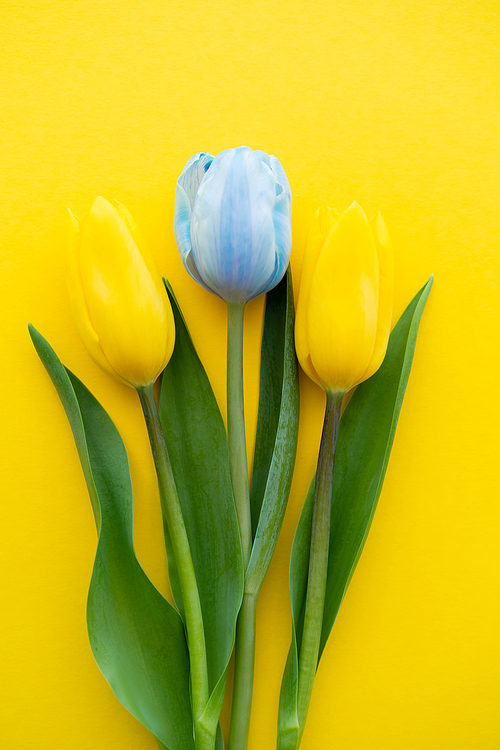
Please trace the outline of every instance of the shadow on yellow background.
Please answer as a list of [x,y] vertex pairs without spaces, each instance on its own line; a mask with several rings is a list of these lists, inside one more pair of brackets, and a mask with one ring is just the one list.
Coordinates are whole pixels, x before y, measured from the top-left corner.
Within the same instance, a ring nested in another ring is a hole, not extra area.
[[[91,509],[68,424],[56,394],[31,345],[26,326],[30,319],[111,414],[128,447],[135,493],[135,535],[139,558],[158,588],[167,591],[160,516],[154,472],[138,402],[131,390],[108,379],[88,358],[70,318],[63,268],[62,225],[66,206],[84,215],[97,193],[124,202],[140,224],[162,273],[170,279],[224,412],[225,306],[188,278],[177,254],[172,230],[175,181],[187,159],[197,150],[218,151],[243,144],[277,154],[288,173],[294,198],[292,269],[297,286],[308,218],[320,199],[342,210],[356,197],[369,214],[380,207],[392,233],[396,251],[396,316],[433,271],[436,280],[424,317],[385,485],[369,540],[321,663],[302,750],[493,750],[499,746],[500,653],[498,451],[499,281],[499,12],[497,4],[444,0],[301,3],[276,0],[167,2],[3,2],[0,96],[4,147],[0,168],[3,427],[0,448],[3,457],[1,527],[0,744],[7,750],[111,750],[154,750],[156,742],[117,702],[93,661],[86,635],[85,605],[96,541]],[[256,685],[249,750],[271,750],[275,745],[278,692],[290,637],[287,566],[295,526],[317,456],[324,395],[304,377],[298,459],[285,527],[260,600]],[[250,456],[254,440],[263,300],[248,307],[245,347],[246,397]]]

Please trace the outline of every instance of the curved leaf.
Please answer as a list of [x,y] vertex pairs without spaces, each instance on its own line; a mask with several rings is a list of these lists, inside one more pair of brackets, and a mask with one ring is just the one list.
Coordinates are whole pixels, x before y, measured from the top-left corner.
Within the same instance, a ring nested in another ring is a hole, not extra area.
[[89,593],[87,611],[89,639],[96,662],[118,698],[127,709],[156,736],[160,748],[175,750],[193,750],[194,746],[189,691],[189,659],[182,621],[178,613],[161,595],[146,576],[135,555],[132,537],[132,489],[125,447],[112,421],[97,401],[76,376],[66,370],[49,344],[31,325],[30,333],[36,349],[55,386],[70,422],[96,517],[99,539]]
[[[210,690],[212,694],[203,719],[210,733],[215,732],[222,704],[226,672],[234,641],[236,622],[243,595],[243,565],[239,530],[230,476],[228,447],[224,424],[207,375],[197,354],[173,292],[166,281],[175,317],[176,337],[174,352],[162,378],[159,412],[188,536],[197,580],[204,621]],[[169,571],[173,594],[182,612],[182,602],[174,564],[169,555]],[[165,526],[167,550],[169,546],[168,531]]]
[[251,506],[254,543],[248,568],[245,591],[257,595],[267,572],[280,532],[291,486],[297,446],[299,409],[298,369],[294,344],[294,309],[291,273],[290,267],[280,284],[267,294],[262,344],[258,420],[251,488]]
[[325,646],[368,535],[382,487],[413,359],[419,324],[433,281],[432,277],[417,294],[401,317],[391,335],[391,340],[383,364],[371,378],[358,386],[342,417],[341,439],[336,456],[332,497],[332,509],[327,588],[324,613],[320,657]]
[[[419,323],[432,283],[432,276],[414,298],[401,317],[391,334],[386,356],[380,369],[368,380],[357,387],[341,418],[338,437],[332,493],[332,511],[327,586],[320,653],[320,658],[366,540],[383,483],[401,407],[412,364]],[[314,489],[314,476],[301,515],[293,543],[290,566],[290,586],[293,622],[292,642],[281,690],[278,738],[278,750],[295,750],[299,744],[306,717],[297,715],[297,680],[290,677],[297,674],[300,650],[307,582]]]

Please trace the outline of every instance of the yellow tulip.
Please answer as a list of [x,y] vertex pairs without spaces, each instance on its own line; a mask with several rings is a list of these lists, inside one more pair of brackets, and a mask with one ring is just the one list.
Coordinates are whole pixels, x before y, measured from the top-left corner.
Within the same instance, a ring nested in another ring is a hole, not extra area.
[[297,310],[295,336],[298,359],[305,373],[329,394],[344,393],[374,374],[384,359],[391,327],[393,278],[393,250],[385,223],[380,213],[370,222],[359,205],[355,201],[342,215],[325,206],[320,208],[316,214],[309,232],[305,254]]
[[116,201],[112,204],[99,196],[95,201],[89,214],[81,224],[69,210],[67,228],[68,286],[73,314],[81,337],[91,357],[106,372],[119,381],[133,387],[144,387],[154,382],[165,367],[172,354],[175,337],[174,319],[169,299],[152,257],[132,217],[125,207]]

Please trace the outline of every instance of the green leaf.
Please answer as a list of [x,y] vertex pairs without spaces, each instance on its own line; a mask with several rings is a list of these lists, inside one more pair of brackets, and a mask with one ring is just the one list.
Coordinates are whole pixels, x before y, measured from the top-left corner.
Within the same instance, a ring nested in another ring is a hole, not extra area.
[[[332,493],[332,512],[327,586],[320,653],[320,657],[325,646],[367,537],[383,483],[401,407],[412,364],[419,324],[432,283],[432,276],[414,298],[401,317],[390,336],[386,357],[380,369],[368,380],[358,386],[340,421]],[[300,518],[292,549],[290,568],[290,586],[293,622],[293,635],[289,658],[288,673],[296,674],[300,650],[307,581],[314,489],[313,479]],[[285,673],[280,700],[279,731],[278,750],[292,750],[298,746],[306,717],[296,716],[297,680],[293,681]],[[287,741],[291,736],[291,728],[299,724],[295,745]]]
[[300,726],[298,716],[297,695],[298,697],[298,653],[296,637],[296,630],[294,626],[292,628],[292,640],[285,667],[279,700],[277,750],[296,750],[300,743]]
[[246,592],[257,595],[267,572],[280,532],[291,486],[297,446],[299,409],[298,369],[294,344],[294,309],[291,273],[290,268],[280,284],[267,294],[261,358],[259,404],[257,430],[252,479],[251,505],[254,542],[247,573]]
[[31,325],[30,334],[36,349],[55,386],[70,422],[96,518],[99,538],[88,598],[87,618],[90,643],[97,664],[121,703],[156,736],[159,747],[165,750],[193,750],[194,746],[189,690],[189,660],[183,625],[179,614],[161,595],[146,576],[135,555],[132,537],[132,489],[125,447],[112,421],[97,401],[76,376],[66,370],[49,344]]
[[[215,732],[223,698],[226,672],[234,641],[236,622],[242,599],[244,578],[240,536],[230,476],[228,447],[224,424],[208,378],[195,349],[183,317],[171,288],[166,284],[175,317],[176,337],[174,352],[162,378],[159,412],[189,540],[202,608],[206,643],[209,680],[211,695],[203,720],[210,732]],[[175,566],[169,557],[169,569],[173,592],[178,606],[182,609],[182,602],[176,578]],[[167,549],[169,545],[168,532],[165,528]]]
[[299,747],[301,735],[301,725],[299,720],[297,700],[298,692],[298,663],[302,630],[307,581],[313,508],[315,477],[313,477],[301,514],[293,542],[290,563],[290,593],[292,613],[292,640],[283,677],[279,702],[277,750],[295,750]]
[[320,657],[325,646],[368,535],[382,487],[413,359],[419,324],[433,281],[432,276],[427,283],[417,294],[401,317],[390,337],[390,344],[382,366],[369,380],[359,385],[342,418],[340,449],[336,454],[332,500],[332,509],[328,576],[320,653]]

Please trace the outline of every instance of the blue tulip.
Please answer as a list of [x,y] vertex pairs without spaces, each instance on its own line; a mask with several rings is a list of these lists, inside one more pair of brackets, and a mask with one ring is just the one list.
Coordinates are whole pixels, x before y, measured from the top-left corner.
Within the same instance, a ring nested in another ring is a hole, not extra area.
[[291,230],[291,190],[284,170],[277,157],[245,147],[224,150],[215,158],[209,153],[197,153],[187,163],[177,182],[174,227],[176,240],[185,268],[194,279],[206,289],[230,303],[244,303],[268,291],[278,284],[285,272],[289,262],[292,241]]

